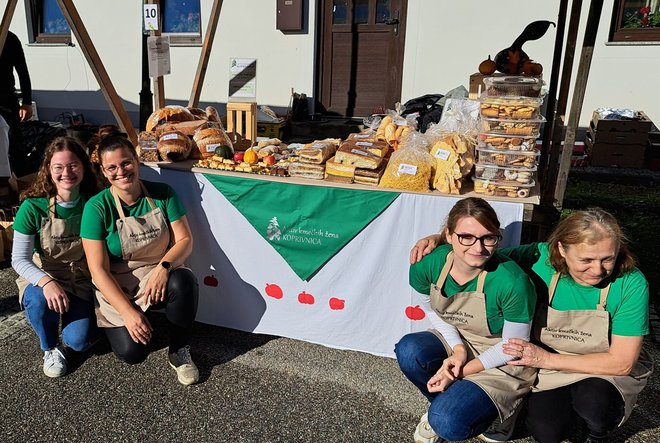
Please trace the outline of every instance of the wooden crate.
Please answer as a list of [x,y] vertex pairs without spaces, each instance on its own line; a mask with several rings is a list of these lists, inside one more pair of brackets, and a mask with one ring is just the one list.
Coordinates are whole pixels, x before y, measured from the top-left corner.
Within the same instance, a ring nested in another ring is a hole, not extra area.
[[645,167],[647,144],[638,144],[624,145],[616,143],[594,143],[588,136],[585,140],[586,151],[588,155],[591,166],[599,166],[608,167],[613,166],[625,168],[640,169]]
[[653,123],[645,113],[639,110],[639,113],[641,118],[637,120],[611,119],[603,119],[597,111],[594,111],[592,117],[592,124],[595,130],[600,131],[634,132],[643,133],[648,133],[651,129]]

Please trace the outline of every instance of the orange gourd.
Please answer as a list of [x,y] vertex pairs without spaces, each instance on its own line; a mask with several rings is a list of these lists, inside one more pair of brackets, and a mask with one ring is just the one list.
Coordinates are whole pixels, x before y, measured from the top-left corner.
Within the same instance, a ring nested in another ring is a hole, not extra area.
[[482,61],[479,66],[479,69],[478,67],[480,73],[486,75],[490,75],[494,73],[496,69],[496,63],[492,60],[491,59],[490,55],[489,55],[487,60]]
[[253,150],[252,149],[248,149],[247,151],[246,149],[243,159],[243,161],[249,164],[256,164],[258,161],[258,157],[257,153]]

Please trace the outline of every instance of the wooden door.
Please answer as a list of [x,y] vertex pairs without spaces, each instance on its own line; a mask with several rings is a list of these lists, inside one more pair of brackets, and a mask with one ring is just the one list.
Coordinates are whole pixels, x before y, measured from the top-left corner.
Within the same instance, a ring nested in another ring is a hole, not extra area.
[[349,116],[365,116],[389,108],[393,108],[396,102],[400,101],[405,31],[407,0],[323,0],[320,22],[319,68],[317,72],[317,96],[327,113]]

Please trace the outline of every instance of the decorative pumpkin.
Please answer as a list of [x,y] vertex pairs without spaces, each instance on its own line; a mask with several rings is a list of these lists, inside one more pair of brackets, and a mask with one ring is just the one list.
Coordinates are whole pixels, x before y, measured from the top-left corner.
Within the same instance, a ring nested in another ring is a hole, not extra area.
[[479,66],[479,72],[482,74],[486,75],[490,75],[494,73],[496,69],[496,64],[492,59],[491,61],[491,56],[489,55],[487,60],[482,61]]
[[233,148],[227,145],[219,145],[215,150],[214,154],[221,157],[224,159],[233,159],[234,153]]
[[258,161],[258,157],[257,152],[251,149],[247,149],[249,150],[246,150],[243,158],[243,161],[249,164],[256,164]]

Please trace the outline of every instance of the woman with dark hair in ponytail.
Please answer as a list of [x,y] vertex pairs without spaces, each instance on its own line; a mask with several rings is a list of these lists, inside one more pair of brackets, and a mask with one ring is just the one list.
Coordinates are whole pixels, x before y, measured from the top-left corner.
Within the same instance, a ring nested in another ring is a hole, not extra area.
[[196,383],[199,377],[198,370],[191,357],[188,342],[191,327],[196,315],[198,296],[198,283],[192,271],[184,266],[184,262],[191,253],[193,241],[184,206],[172,188],[167,184],[140,180],[138,158],[134,147],[126,137],[111,135],[98,142],[98,157],[102,171],[111,186],[92,198],[85,208],[81,235],[90,270],[97,289],[96,296],[98,324],[104,331],[116,356],[126,363],[137,364],[146,359],[153,329],[145,314],[149,308],[164,308],[169,330],[169,344],[168,361],[170,366],[175,369],[178,381],[185,385]]

